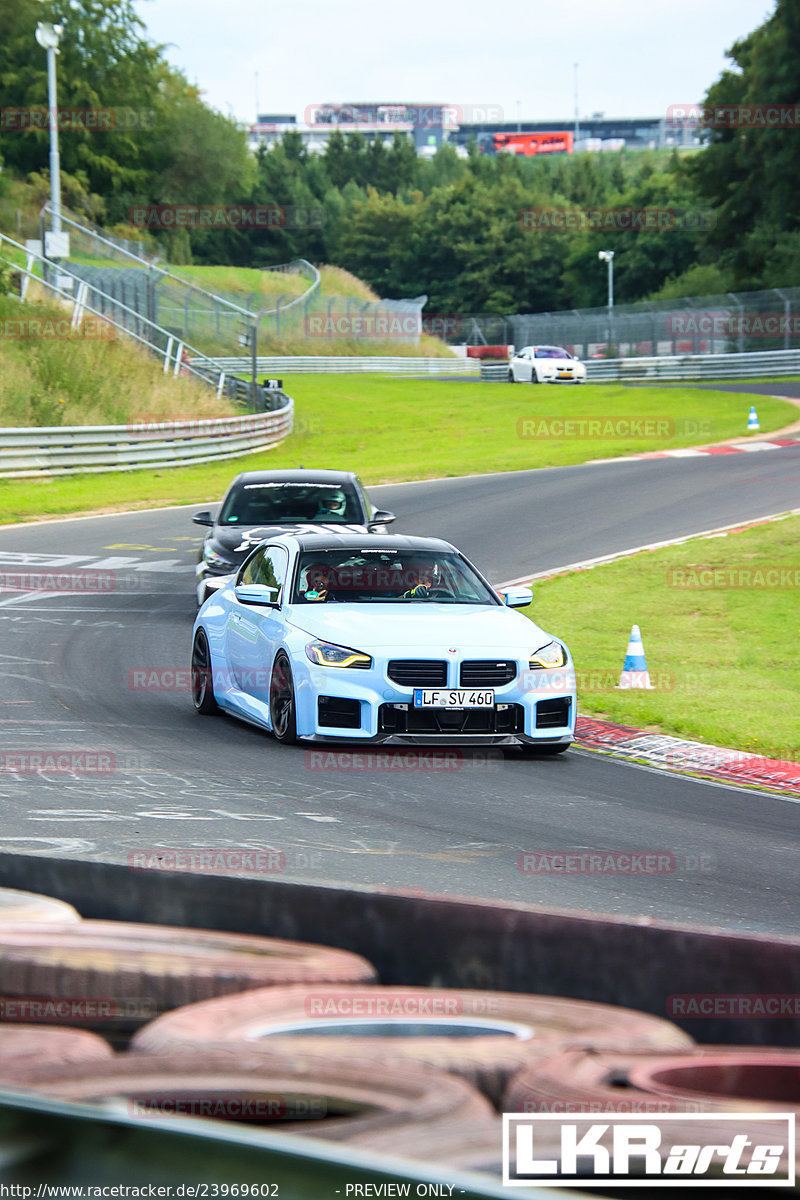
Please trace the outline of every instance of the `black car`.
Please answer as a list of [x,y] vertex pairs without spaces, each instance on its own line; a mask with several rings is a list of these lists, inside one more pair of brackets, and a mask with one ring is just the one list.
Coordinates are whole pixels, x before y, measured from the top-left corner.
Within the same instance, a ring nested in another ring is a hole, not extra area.
[[237,475],[227,490],[216,518],[208,511],[197,512],[193,518],[194,523],[210,527],[203,544],[196,570],[198,603],[202,604],[215,589],[217,581],[237,570],[255,544],[280,533],[307,532],[317,527],[333,532],[386,533],[386,526],[396,518],[393,513],[374,508],[357,476],[351,472],[299,470],[248,472]]

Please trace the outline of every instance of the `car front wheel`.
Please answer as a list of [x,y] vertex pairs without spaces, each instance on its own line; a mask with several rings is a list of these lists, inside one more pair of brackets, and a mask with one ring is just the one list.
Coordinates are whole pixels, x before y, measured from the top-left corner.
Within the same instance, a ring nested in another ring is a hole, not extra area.
[[515,379],[514,374],[512,370],[508,370],[508,382],[512,384],[516,383]]
[[531,384],[538,384],[541,382],[534,367],[531,376]]
[[192,653],[191,670],[191,680],[192,698],[195,709],[200,715],[212,715],[218,711],[218,706],[215,699],[213,689],[213,673],[209,646],[204,630],[199,629],[195,636]]
[[284,744],[294,744],[297,740],[295,699],[292,672],[288,657],[284,652],[280,652],[276,658],[273,668],[270,684],[269,703],[271,725],[276,740]]

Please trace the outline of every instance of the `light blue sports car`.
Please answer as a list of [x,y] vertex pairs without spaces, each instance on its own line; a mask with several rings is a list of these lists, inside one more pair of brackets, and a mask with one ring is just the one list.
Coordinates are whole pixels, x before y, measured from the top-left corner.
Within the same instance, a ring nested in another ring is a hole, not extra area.
[[200,609],[194,627],[191,668],[193,705],[200,714],[223,711],[272,732],[279,742],[292,743],[302,738],[317,742],[518,745],[528,751],[554,755],[568,749],[574,735],[576,708],[574,668],[566,646],[513,609],[531,603],[531,590],[517,587],[498,593],[455,547],[436,538],[319,532],[280,535],[259,545],[241,566]]

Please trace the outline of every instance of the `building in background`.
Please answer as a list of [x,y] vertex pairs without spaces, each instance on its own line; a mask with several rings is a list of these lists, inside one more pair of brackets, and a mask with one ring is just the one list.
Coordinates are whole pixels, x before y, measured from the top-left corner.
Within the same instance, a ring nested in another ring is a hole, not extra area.
[[574,138],[574,119],[541,122],[529,121],[494,123],[462,123],[450,138],[457,146],[467,147],[473,139],[482,153],[492,154],[508,150],[518,153],[531,153],[513,148],[520,138],[530,138],[534,135],[560,137],[569,129],[573,152],[630,149],[660,149],[674,147],[698,147],[701,143],[696,126],[692,121],[662,117],[610,118],[598,113],[580,119],[578,139]]
[[701,141],[693,121],[658,117],[608,118],[600,112],[580,119],[578,140],[574,139],[574,121],[463,122],[463,112],[458,105],[375,102],[308,105],[301,121],[291,114],[260,114],[248,130],[248,141],[254,152],[262,145],[270,149],[288,132],[298,133],[309,152],[324,152],[332,132],[337,130],[344,134],[359,132],[369,140],[377,137],[389,144],[397,133],[413,138],[417,153],[424,158],[433,155],[440,146],[447,142],[455,146],[459,154],[464,155],[473,140],[481,153],[492,154],[503,152],[529,156],[539,153],[656,149],[700,146]]
[[364,102],[344,104],[320,104],[307,106],[301,122],[291,115],[260,114],[248,131],[249,143],[254,150],[263,145],[269,148],[278,143],[286,132],[297,132],[310,152],[323,152],[333,131],[337,130],[344,134],[359,132],[369,140],[377,137],[389,145],[397,133],[412,137],[418,154],[425,156],[431,155],[458,130],[458,108],[453,105],[438,103],[429,104],[384,102]]

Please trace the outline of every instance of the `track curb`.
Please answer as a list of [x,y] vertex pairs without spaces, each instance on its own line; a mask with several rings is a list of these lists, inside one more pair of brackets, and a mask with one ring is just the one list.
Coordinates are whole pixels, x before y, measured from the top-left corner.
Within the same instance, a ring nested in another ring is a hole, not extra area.
[[[719,747],[669,735],[655,733],[610,721],[579,716],[576,723],[576,744],[583,748],[630,761],[643,762],[656,769],[688,774],[718,782],[776,792],[787,798],[800,797],[800,761],[772,759],[745,751]],[[528,575],[502,584],[497,587],[520,586],[595,567],[658,549],[681,544],[696,538],[714,538],[800,515],[800,509],[793,509],[754,520],[708,530],[607,555]]]

